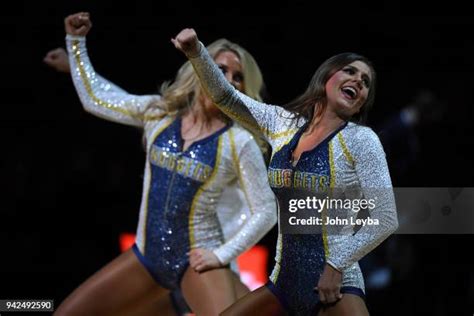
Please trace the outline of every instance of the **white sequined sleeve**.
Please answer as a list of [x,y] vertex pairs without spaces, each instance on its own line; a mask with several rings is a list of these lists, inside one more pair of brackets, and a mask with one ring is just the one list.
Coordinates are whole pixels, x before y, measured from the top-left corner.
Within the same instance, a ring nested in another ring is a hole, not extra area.
[[278,106],[266,104],[255,100],[238,91],[226,80],[222,72],[215,63],[202,43],[200,43],[200,53],[196,56],[188,56],[203,86],[207,93],[218,107],[226,114],[241,125],[251,131],[257,131],[261,133],[269,143],[273,146],[276,138],[285,133],[290,129],[295,129],[295,122],[291,113]]
[[369,214],[370,218],[379,221],[379,225],[367,225],[363,226],[353,235],[332,236],[331,251],[327,263],[342,271],[359,260],[377,246],[398,228],[398,222],[394,195],[388,167],[386,160],[385,153],[378,137],[370,128],[363,127],[348,144],[354,156],[355,171],[357,175],[361,191],[359,197],[368,201],[371,200],[375,201],[373,209],[369,209]]
[[148,105],[159,100],[160,95],[149,95],[139,96],[130,94],[125,91],[96,73],[88,56],[85,37],[68,35],[67,34],[66,39],[72,78],[78,94],[85,110],[97,116],[111,121],[134,126],[143,127],[145,118],[145,113],[148,109]]
[[275,224],[277,220],[276,202],[275,197],[269,186],[266,168],[261,151],[252,137],[243,146],[239,144],[239,139],[233,140],[231,145],[236,149],[233,154],[234,168],[239,179],[239,184],[244,193],[248,205],[250,209],[250,216],[242,226],[239,231],[228,240],[221,246],[213,251],[222,264],[227,264],[239,255],[257,243]]

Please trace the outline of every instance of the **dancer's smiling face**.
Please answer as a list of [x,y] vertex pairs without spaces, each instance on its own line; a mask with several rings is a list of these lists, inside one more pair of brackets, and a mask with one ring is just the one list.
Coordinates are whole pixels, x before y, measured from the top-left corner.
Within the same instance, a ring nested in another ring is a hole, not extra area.
[[334,73],[325,84],[328,109],[335,111],[340,117],[349,118],[360,111],[361,108],[365,103],[367,99],[371,85],[372,75],[370,67],[365,63],[361,61],[354,61]]

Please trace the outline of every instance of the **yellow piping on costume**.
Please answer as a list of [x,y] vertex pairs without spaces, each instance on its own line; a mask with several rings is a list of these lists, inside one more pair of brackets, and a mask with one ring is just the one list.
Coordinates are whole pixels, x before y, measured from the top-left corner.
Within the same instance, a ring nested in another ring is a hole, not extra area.
[[262,128],[263,132],[268,135],[268,137],[272,139],[276,139],[282,137],[288,136],[288,135],[296,133],[299,130],[297,129],[291,129],[284,131],[276,133],[272,132],[265,128]]
[[282,241],[283,235],[281,234],[278,235],[277,244],[277,248],[276,253],[277,251],[277,256],[275,259],[276,264],[275,267],[274,273],[272,273],[272,276],[271,281],[275,284],[277,281],[280,271],[281,267],[280,262],[281,264],[282,250]]
[[166,115],[137,115],[133,113],[126,109],[122,108],[118,105],[107,102],[101,99],[95,95],[88,77],[84,68],[83,63],[80,56],[81,53],[79,49],[79,40],[74,40],[72,44],[73,54],[76,61],[76,64],[79,70],[80,76],[83,82],[86,91],[91,99],[96,103],[101,106],[106,108],[123,114],[129,116],[133,117],[137,117],[140,119],[146,120],[161,119]]
[[354,167],[355,161],[349,151],[344,139],[342,135],[342,133],[338,133],[338,139],[342,148],[343,152],[346,157],[346,158]]
[[290,142],[291,142],[292,139],[291,138],[289,139],[285,142],[277,147],[276,149],[272,151],[271,160],[275,154],[279,151],[286,145]]

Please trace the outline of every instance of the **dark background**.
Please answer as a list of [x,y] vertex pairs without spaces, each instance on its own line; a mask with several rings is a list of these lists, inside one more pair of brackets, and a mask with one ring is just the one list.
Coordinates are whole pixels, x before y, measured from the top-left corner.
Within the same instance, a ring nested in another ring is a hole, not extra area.
[[[98,119],[83,111],[69,77],[54,71],[41,62],[47,50],[64,45],[63,17],[77,11],[90,11],[93,28],[88,38],[89,53],[98,73],[135,94],[155,93],[162,82],[173,78],[177,69],[186,59],[169,41],[184,27],[194,27],[205,44],[223,36],[240,44],[251,52],[259,63],[265,78],[269,103],[284,104],[303,91],[317,67],[323,60],[338,52],[353,51],[365,55],[374,62],[378,75],[378,87],[375,105],[368,124],[379,132],[387,127],[387,121],[415,100],[420,91],[428,92],[432,99],[421,109],[427,119],[393,139],[383,139],[395,186],[413,186],[452,187],[473,186],[473,166],[470,148],[473,144],[474,17],[459,15],[470,11],[452,2],[439,5],[389,2],[313,3],[298,1],[285,4],[265,4],[265,10],[253,10],[257,3],[223,2],[210,3],[148,0],[124,4],[108,1],[26,2],[16,1],[1,10],[2,93],[0,123],[1,154],[0,163],[0,190],[1,194],[0,239],[3,246],[0,258],[0,299],[21,298],[54,299],[57,305],[81,282],[119,254],[118,235],[122,232],[134,232],[138,217],[144,159],[140,130]],[[472,315],[474,308],[472,235],[449,235],[408,236],[393,236],[367,258],[366,269],[386,267],[391,271],[391,281],[380,289],[367,289],[368,305],[372,315]],[[274,229],[262,242],[273,251],[276,233]],[[430,118],[429,113],[442,113]]]

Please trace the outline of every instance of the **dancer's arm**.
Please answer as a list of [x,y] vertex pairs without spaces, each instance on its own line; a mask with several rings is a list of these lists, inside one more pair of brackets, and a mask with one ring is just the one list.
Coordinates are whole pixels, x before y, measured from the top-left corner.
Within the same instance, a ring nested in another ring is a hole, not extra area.
[[328,263],[335,268],[341,271],[348,267],[359,260],[377,246],[398,228],[398,222],[395,201],[392,185],[384,151],[382,146],[378,137],[370,128],[364,127],[350,142],[356,171],[362,191],[362,197],[366,200],[371,200],[375,201],[373,209],[369,209],[369,217],[379,220],[379,225],[365,225],[353,235],[330,236],[330,251]]
[[190,60],[205,90],[219,108],[230,117],[246,128],[252,130],[259,130],[270,144],[282,134],[288,132],[289,129],[294,128],[292,119],[293,115],[279,106],[269,105],[255,100],[238,91],[226,80],[222,72],[215,63],[202,43],[198,41],[196,33],[191,29],[184,29],[172,40],[177,49],[181,50]]
[[240,136],[230,133],[231,141],[234,169],[238,178],[240,187],[243,191],[250,210],[250,215],[239,231],[214,252],[222,264],[227,264],[239,255],[254,245],[274,226],[277,221],[277,214],[275,197],[269,186],[266,168],[260,149],[254,140],[250,137],[243,145]]
[[87,53],[86,40],[85,36],[90,31],[91,25],[88,15],[79,13],[67,17],[65,20],[66,32],[67,32],[66,41],[72,78],[77,91],[85,110],[99,117],[109,120],[124,124],[142,127],[146,118],[145,114],[149,105],[159,100],[159,95],[151,95],[139,96],[130,94],[104,78],[98,75],[94,69]]

